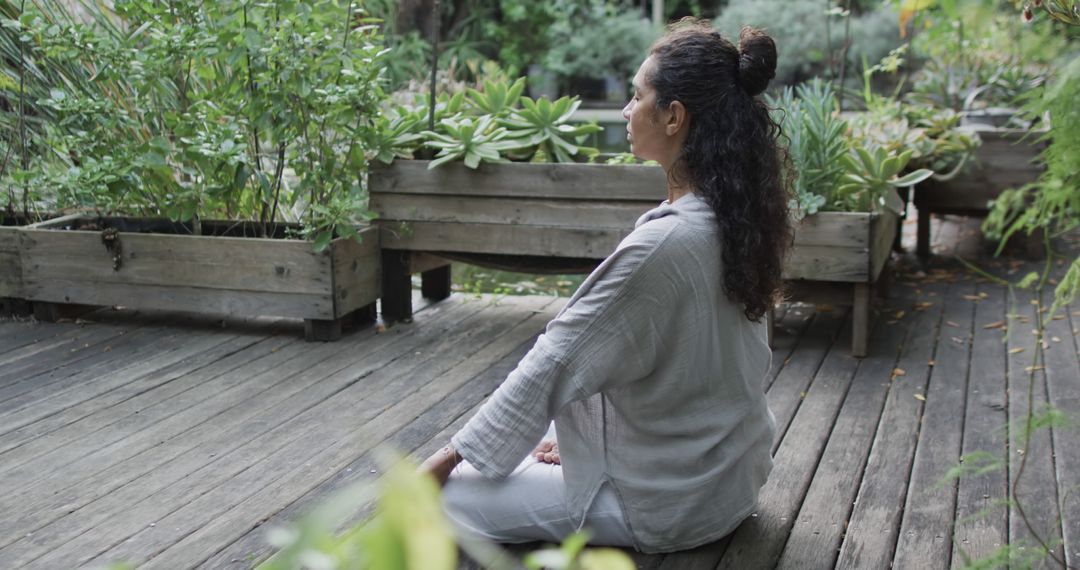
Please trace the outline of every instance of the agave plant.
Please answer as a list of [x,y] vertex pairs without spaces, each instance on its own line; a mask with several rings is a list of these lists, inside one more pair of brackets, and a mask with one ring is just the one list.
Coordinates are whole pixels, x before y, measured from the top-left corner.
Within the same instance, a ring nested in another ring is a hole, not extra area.
[[894,189],[912,186],[930,177],[934,172],[928,169],[920,169],[903,176],[899,176],[911,159],[912,151],[906,150],[897,154],[880,147],[875,146],[868,149],[858,148],[840,158],[845,171],[836,192],[837,203],[852,211],[867,211],[884,207],[901,214],[903,204]]
[[483,91],[471,88],[467,90],[471,106],[481,113],[494,116],[501,119],[510,116],[523,92],[526,84],[526,80],[523,76],[511,84],[486,80],[483,84]]
[[777,117],[788,139],[788,148],[794,167],[794,196],[791,207],[796,216],[811,215],[833,203],[831,198],[844,172],[839,160],[849,151],[846,137],[847,123],[837,116],[835,96],[830,85],[818,79],[795,90],[787,88],[777,97],[769,97],[769,105],[777,110]]
[[398,108],[396,112],[384,113],[375,120],[374,128],[369,131],[370,135],[368,143],[368,157],[389,165],[395,158],[412,159],[416,149],[422,144],[423,135],[417,132],[419,126],[422,122],[421,118],[414,113],[404,108]]
[[482,161],[493,162],[505,162],[500,153],[526,146],[529,142],[510,137],[507,130],[494,124],[494,117],[488,115],[476,118],[445,119],[440,123],[446,134],[426,130],[423,134],[429,140],[424,144],[440,150],[435,159],[430,162],[428,169],[435,168],[444,163],[456,160],[462,160],[468,168],[476,169]]
[[[594,155],[599,150],[581,145],[587,135],[599,132],[601,128],[596,123],[575,125],[569,124],[570,118],[581,104],[577,97],[563,97],[553,102],[546,99],[534,100],[528,97],[521,97],[520,101],[522,108],[514,110],[510,117],[500,122],[511,133],[510,138],[525,140],[523,147],[536,147],[531,157],[535,162],[539,156],[559,162],[572,162],[577,154]],[[531,158],[528,156],[515,156],[515,158]]]

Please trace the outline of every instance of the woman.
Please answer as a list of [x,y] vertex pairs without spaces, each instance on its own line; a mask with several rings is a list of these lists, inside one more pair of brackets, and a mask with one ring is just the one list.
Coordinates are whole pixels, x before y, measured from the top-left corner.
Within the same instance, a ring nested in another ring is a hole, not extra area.
[[[587,279],[508,378],[448,445],[425,461],[423,468],[445,483],[444,505],[452,521],[467,530],[498,542],[557,541],[583,527],[591,532],[594,543],[634,547],[647,553],[687,549],[724,537],[752,512],[772,464],[770,454],[775,425],[765,402],[763,381],[771,361],[763,318],[781,287],[781,261],[791,237],[778,128],[757,96],[775,75],[775,43],[760,31],[743,28],[738,48],[705,23],[690,20],[678,23],[653,46],[634,79],[634,96],[623,112],[633,153],[640,158],[658,161],[668,175],[668,199],[638,219],[635,229]],[[559,441],[541,441],[553,418]]]

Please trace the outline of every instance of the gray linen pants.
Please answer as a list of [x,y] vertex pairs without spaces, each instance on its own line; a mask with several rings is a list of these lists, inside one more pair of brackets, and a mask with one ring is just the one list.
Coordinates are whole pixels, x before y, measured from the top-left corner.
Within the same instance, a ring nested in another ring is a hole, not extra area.
[[[506,479],[488,480],[467,462],[462,462],[452,473],[443,490],[443,507],[450,521],[462,532],[500,543],[520,543],[538,541],[558,543],[578,530],[568,510],[562,467],[541,462],[529,456]],[[610,546],[633,547],[633,540],[614,489],[605,483],[601,488],[586,515],[584,527],[591,535],[590,544]],[[554,439],[553,428],[545,439]]]

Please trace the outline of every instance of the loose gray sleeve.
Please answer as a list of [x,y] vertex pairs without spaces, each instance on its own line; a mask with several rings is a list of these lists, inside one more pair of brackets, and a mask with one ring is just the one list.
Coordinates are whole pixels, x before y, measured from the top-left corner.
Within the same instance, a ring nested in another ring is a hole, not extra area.
[[539,442],[553,417],[570,402],[586,398],[607,388],[629,383],[648,374],[665,352],[665,343],[674,320],[671,304],[678,301],[680,272],[672,259],[679,246],[670,238],[672,225],[664,222],[641,226],[594,272],[567,306],[549,325],[517,367],[452,441],[458,452],[480,472],[490,478],[506,477]]

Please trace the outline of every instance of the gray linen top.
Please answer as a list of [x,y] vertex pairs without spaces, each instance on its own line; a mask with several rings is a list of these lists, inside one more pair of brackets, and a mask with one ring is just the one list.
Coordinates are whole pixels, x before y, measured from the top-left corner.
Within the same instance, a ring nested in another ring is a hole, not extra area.
[[765,399],[763,381],[772,362],[764,323],[751,323],[722,290],[718,230],[713,211],[701,197],[692,193],[645,213],[615,251],[587,278],[510,375],[451,441],[462,457],[488,478],[507,477],[541,440],[554,418],[571,514],[579,528],[602,483],[615,488],[639,551],[665,552],[690,548],[724,537],[755,509],[757,496],[772,467],[770,449],[775,427]]

